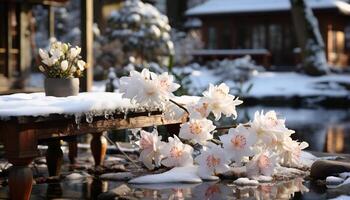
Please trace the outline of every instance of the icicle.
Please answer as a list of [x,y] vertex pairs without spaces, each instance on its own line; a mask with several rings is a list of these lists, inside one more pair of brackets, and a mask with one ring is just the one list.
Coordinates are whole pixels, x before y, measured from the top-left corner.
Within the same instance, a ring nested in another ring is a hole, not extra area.
[[125,109],[124,114],[124,119],[127,119],[128,111],[129,110]]
[[82,114],[75,114],[75,122],[77,126],[77,129],[80,129],[81,115]]
[[93,121],[93,115],[90,113],[86,113],[86,122],[88,123],[92,123]]
[[148,115],[149,118],[151,116],[151,112],[149,110]]

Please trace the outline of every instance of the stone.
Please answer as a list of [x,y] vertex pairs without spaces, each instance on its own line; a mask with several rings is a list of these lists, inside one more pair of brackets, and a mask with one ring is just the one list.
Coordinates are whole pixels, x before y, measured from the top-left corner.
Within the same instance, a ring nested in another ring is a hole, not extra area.
[[244,167],[231,167],[228,171],[219,175],[220,178],[222,179],[226,179],[231,180],[236,179],[242,177],[246,177],[246,168]]
[[121,181],[128,181],[136,176],[130,172],[120,172],[116,173],[109,173],[103,174],[99,177],[104,180]]
[[97,198],[100,200],[108,200],[121,199],[116,197],[121,197],[126,195],[131,192],[131,189],[125,184],[123,184],[113,189],[108,191],[108,192],[101,193]]
[[343,183],[344,181],[344,179],[338,177],[332,176],[328,176],[326,179],[326,184],[328,188],[333,188],[331,187],[337,186]]
[[348,162],[337,161],[329,160],[317,160],[319,161],[315,161],[311,167],[310,176],[311,178],[316,179],[326,179],[326,177],[339,174],[340,173],[346,172],[350,172],[350,163]]

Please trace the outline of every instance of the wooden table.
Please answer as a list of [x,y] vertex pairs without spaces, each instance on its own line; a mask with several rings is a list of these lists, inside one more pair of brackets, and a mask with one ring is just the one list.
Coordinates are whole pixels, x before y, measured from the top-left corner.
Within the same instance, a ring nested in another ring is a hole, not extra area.
[[[5,150],[5,155],[9,162],[14,165],[10,168],[9,181],[10,197],[13,199],[29,199],[32,187],[33,177],[31,169],[28,166],[38,154],[37,143],[44,140],[48,140],[47,163],[50,175],[58,175],[60,170],[60,166],[63,154],[61,149],[59,140],[66,137],[76,136],[84,134],[92,134],[93,138],[91,142],[91,148],[95,161],[95,165],[101,165],[106,149],[103,148],[102,135],[104,131],[112,130],[147,127],[152,126],[165,125],[172,129],[174,134],[179,129],[179,125],[187,120],[187,115],[185,114],[176,119],[166,119],[161,111],[152,111],[150,112],[138,112],[128,113],[126,117],[124,113],[114,114],[107,119],[103,116],[94,117],[93,121],[89,123],[84,120],[77,124],[74,115],[69,116],[62,114],[51,114],[47,116],[40,116],[36,117],[26,116],[18,116],[5,119],[0,119],[0,141],[4,144]],[[69,153],[70,159],[75,159],[76,150]],[[72,145],[72,150],[74,150],[74,145]]]

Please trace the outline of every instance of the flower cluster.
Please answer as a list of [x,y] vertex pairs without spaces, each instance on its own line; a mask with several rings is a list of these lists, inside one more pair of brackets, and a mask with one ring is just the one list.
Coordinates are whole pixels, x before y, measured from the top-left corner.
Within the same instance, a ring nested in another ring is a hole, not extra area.
[[49,78],[77,78],[81,76],[86,67],[86,63],[82,60],[80,55],[81,49],[79,46],[73,47],[68,43],[64,43],[56,41],[51,43],[48,51],[39,48],[39,56],[40,54],[42,64],[39,66],[39,70],[45,74]]
[[140,105],[155,106],[163,105],[167,100],[173,96],[173,92],[177,90],[181,85],[174,83],[174,77],[166,72],[160,75],[154,74],[156,73],[151,72],[147,69],[143,69],[142,72],[132,71],[130,72],[130,76],[120,78],[120,92],[123,93],[123,97],[131,99],[140,104]]
[[[235,127],[229,129],[227,134],[219,136],[221,145],[212,144],[213,134],[217,127],[208,118],[212,112],[216,121],[223,116],[237,118],[236,106],[240,105],[242,101],[230,94],[228,86],[224,84],[218,85],[210,85],[207,91],[203,92],[203,96],[197,102],[186,105],[189,112],[189,120],[180,126],[179,138],[176,136],[168,138],[169,143],[161,142],[160,138],[156,132],[150,133],[142,131],[140,144],[141,150],[140,160],[144,163],[147,168],[152,169],[162,164],[167,167],[177,167],[198,164],[199,168],[198,172],[200,176],[204,178],[226,172],[232,167],[238,167],[245,166],[248,178],[257,178],[261,175],[268,176],[272,176],[274,172],[275,168],[278,164],[291,167],[296,167],[300,166],[300,162],[301,150],[309,145],[305,142],[299,142],[292,140],[291,135],[295,132],[285,127],[285,120],[278,117],[275,111],[270,111],[266,113],[257,111],[254,116],[253,120],[244,124],[239,124]],[[148,104],[161,102],[172,97],[172,93],[180,86],[174,83],[172,77],[166,73],[159,76],[144,69],[141,73],[133,71],[130,76],[121,78],[121,90],[124,94],[124,96],[135,100],[141,104]],[[201,144],[202,148],[199,155],[193,160],[193,149],[189,144]],[[181,140],[188,141],[184,144]]]

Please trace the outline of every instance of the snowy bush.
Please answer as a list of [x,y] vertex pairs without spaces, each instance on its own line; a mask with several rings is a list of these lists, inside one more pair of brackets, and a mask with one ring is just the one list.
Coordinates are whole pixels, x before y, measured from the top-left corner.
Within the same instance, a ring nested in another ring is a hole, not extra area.
[[[168,18],[151,5],[137,0],[128,0],[122,3],[120,10],[113,11],[109,17],[106,32],[106,37],[103,42],[103,45],[107,45],[107,47],[102,47],[102,51],[112,52],[110,53],[115,56],[120,56],[113,65],[119,64],[124,64],[128,62],[130,56],[135,57],[137,63],[152,62],[168,65],[169,56],[174,54],[173,51],[173,44],[170,37],[170,32],[171,28],[168,22]],[[110,45],[115,43],[119,45]],[[114,50],[110,51],[112,47]],[[121,48],[118,50],[118,46]]]
[[209,67],[215,69],[215,73],[220,76],[223,80],[227,79],[232,80],[235,82],[244,82],[250,79],[252,75],[257,74],[255,73],[265,71],[264,67],[255,64],[254,60],[251,58],[252,57],[248,55],[243,57],[232,60],[230,60],[226,59],[221,61],[215,61],[208,64]]
[[201,40],[199,33],[195,31],[191,31],[187,33],[183,32],[173,31],[172,34],[172,39],[174,42],[175,53],[174,62],[176,65],[180,65],[182,66],[189,63],[193,60],[193,56],[191,54],[193,50],[200,49],[203,47],[203,43]]

